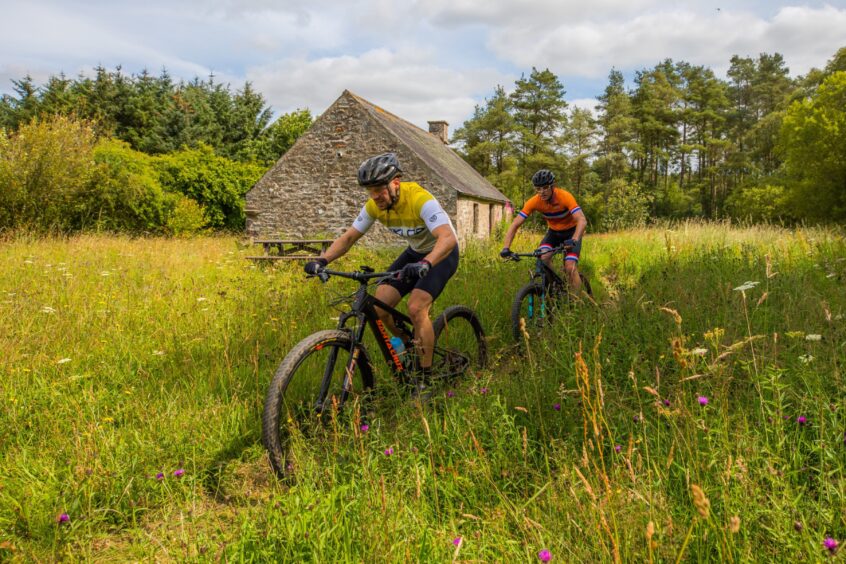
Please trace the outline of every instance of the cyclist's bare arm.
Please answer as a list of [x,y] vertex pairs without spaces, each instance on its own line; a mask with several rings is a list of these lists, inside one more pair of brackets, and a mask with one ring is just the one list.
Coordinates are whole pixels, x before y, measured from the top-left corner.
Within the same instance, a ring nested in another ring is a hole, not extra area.
[[434,266],[440,262],[449,255],[457,244],[457,240],[454,232],[450,225],[440,225],[431,231],[437,240],[432,250],[423,258]]
[[517,215],[513,220],[505,236],[503,244],[503,248],[509,248],[515,236],[517,231],[524,222],[525,218],[521,215]]
[[333,261],[347,253],[349,250],[364,234],[353,227],[350,227],[347,231],[335,240],[321,256],[329,262]]
[[572,216],[577,222],[574,234],[573,235],[573,240],[580,241],[585,231],[587,225],[587,221],[585,216],[581,210],[579,210],[572,214]]

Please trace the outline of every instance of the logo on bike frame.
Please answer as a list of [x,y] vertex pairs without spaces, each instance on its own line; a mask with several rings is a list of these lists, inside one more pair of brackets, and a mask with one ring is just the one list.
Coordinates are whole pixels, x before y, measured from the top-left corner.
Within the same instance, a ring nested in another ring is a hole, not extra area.
[[402,363],[396,351],[390,342],[390,338],[381,320],[376,320],[376,325],[387,346],[389,352],[392,360],[395,366],[398,371],[402,371],[404,368]]

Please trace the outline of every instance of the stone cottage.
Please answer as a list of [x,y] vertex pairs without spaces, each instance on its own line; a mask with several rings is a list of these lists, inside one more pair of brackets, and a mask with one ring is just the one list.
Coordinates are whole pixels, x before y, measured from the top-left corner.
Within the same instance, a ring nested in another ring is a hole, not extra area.
[[[254,186],[246,195],[247,234],[256,237],[281,236],[299,238],[340,235],[349,227],[367,198],[366,191],[357,185],[356,177],[359,164],[368,157],[389,151],[397,152],[404,171],[403,180],[418,182],[435,196],[452,219],[461,241],[489,236],[495,226],[504,219],[506,197],[447,146],[447,122],[429,121],[429,133],[346,90],[341,95]],[[372,243],[399,243],[398,239],[377,223],[364,238]]]

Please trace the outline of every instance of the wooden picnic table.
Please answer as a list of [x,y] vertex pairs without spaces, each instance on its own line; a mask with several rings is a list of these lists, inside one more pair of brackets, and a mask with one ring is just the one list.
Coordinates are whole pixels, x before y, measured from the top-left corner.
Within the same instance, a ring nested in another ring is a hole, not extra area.
[[253,239],[253,244],[262,245],[264,250],[264,254],[260,256],[247,256],[248,259],[259,261],[265,260],[269,261],[286,260],[313,260],[319,257],[320,253],[326,250],[333,241],[332,239]]

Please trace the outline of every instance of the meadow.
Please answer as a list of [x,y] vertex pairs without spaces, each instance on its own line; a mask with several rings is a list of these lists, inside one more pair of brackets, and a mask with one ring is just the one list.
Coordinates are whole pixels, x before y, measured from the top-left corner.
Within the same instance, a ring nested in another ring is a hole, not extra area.
[[[846,538],[846,318],[846,241],[841,230],[684,224],[586,237],[583,267],[590,275],[597,298],[565,310],[524,355],[511,338],[510,304],[532,265],[501,262],[496,244],[464,248],[460,270],[436,304],[435,313],[456,302],[476,308],[489,335],[489,367],[437,390],[428,403],[411,402],[400,393],[386,395],[365,431],[353,417],[337,417],[319,440],[296,442],[297,477],[285,484],[274,478],[260,442],[262,408],[268,381],[290,347],[313,331],[335,327],[338,311],[331,300],[354,289],[350,282],[306,280],[299,264],[257,268],[236,236],[175,239],[85,235],[64,239],[6,238],[0,249],[0,560],[383,561],[821,561],[837,556]],[[386,265],[393,252],[358,248],[337,266]],[[514,248],[528,251],[539,236],[526,234]]]

